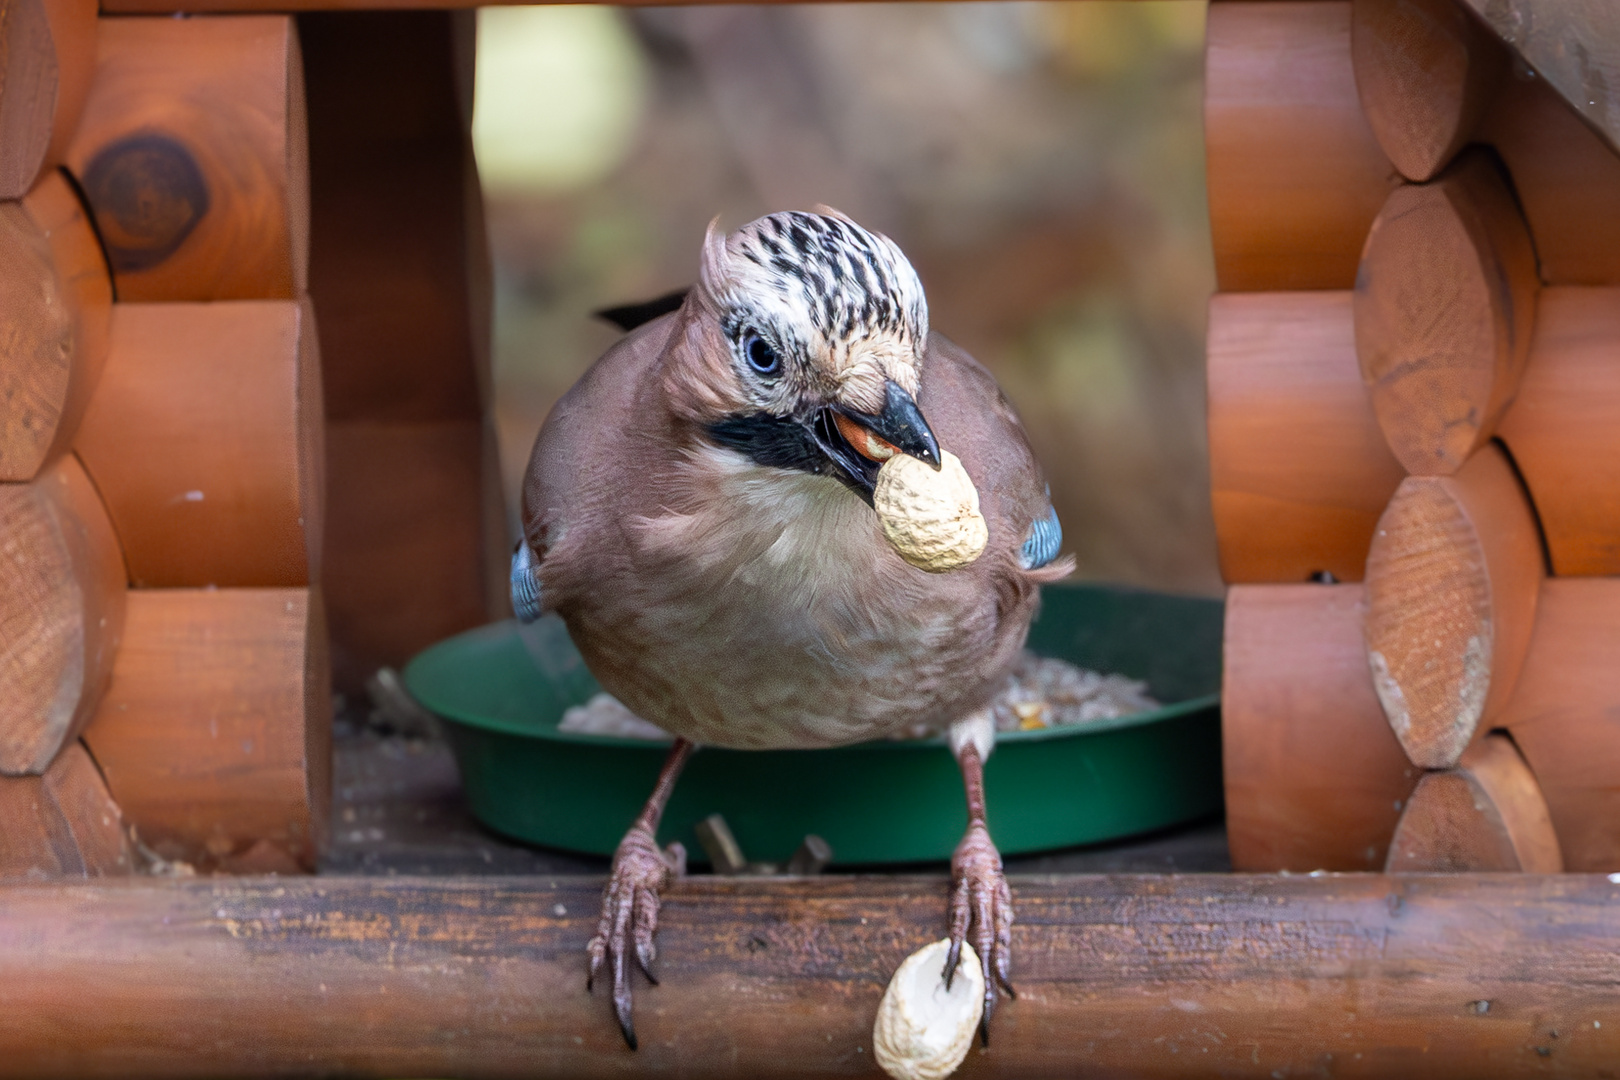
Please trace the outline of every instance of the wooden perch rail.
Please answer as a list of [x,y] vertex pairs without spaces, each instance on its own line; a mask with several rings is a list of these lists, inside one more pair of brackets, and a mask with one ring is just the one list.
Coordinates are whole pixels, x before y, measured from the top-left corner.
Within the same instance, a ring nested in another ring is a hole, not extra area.
[[[268,879],[18,886],[0,893],[0,1054],[11,1071],[40,1076],[241,1076],[337,1072],[362,1075],[588,1077],[662,1074],[679,1069],[710,1077],[873,1075],[870,1040],[875,1007],[889,976],[909,952],[944,935],[944,878],[820,878],[799,881],[687,879],[670,890],[660,921],[659,987],[637,987],[638,1053],[624,1049],[604,995],[585,993],[583,947],[596,922],[600,880]],[[1122,876],[1015,878],[1014,975],[1021,997],[998,1008],[991,1048],[971,1052],[963,1076],[1270,1076],[1318,1070],[1330,1054],[1334,1075],[1464,1077],[1536,1071],[1593,1076],[1620,1056],[1620,995],[1609,960],[1620,933],[1620,888],[1597,876],[1384,877]]]
[[121,301],[297,298],[306,288],[309,238],[308,161],[302,73],[295,26],[290,16],[100,19],[95,80],[65,163],[83,186],[107,249]]

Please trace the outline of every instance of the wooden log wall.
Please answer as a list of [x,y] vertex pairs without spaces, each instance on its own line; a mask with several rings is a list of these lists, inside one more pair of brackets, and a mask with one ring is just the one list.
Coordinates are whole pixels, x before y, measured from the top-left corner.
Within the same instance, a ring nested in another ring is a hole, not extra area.
[[1605,601],[1620,596],[1620,472],[1608,467],[1620,413],[1620,271],[1611,234],[1620,224],[1620,158],[1457,0],[1363,0],[1261,3],[1218,0],[1211,5],[1206,123],[1219,293],[1212,302],[1208,356],[1212,481],[1222,567],[1228,582],[1225,763],[1233,862],[1239,869],[1612,869],[1620,859],[1620,813],[1606,792],[1620,789],[1620,705]]
[[316,317],[308,293],[309,181],[303,69],[296,27],[291,16],[99,19],[75,0],[36,0],[0,7],[0,175],[0,299],[11,327],[0,339],[0,753],[0,875],[98,875],[131,871],[140,854],[208,869],[293,871],[314,868],[324,836],[330,784],[328,655],[319,584],[324,523],[324,415]]

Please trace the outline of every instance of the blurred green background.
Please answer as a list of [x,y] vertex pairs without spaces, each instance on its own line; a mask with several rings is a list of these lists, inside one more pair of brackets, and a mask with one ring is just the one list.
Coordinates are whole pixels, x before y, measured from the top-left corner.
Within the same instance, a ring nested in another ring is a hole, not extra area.
[[717,213],[728,230],[770,211],[828,204],[893,237],[911,257],[928,291],[931,324],[990,366],[1024,417],[1083,577],[1212,595],[1219,591],[1208,492],[1202,356],[1206,302],[1213,288],[1200,111],[1205,4],[1199,0],[1082,0],[1072,3],[851,4],[620,9],[578,6],[482,9],[474,129],[496,270],[495,407],[511,507],[535,435],[550,406],[618,335],[591,311],[650,298],[691,283],[705,226]]

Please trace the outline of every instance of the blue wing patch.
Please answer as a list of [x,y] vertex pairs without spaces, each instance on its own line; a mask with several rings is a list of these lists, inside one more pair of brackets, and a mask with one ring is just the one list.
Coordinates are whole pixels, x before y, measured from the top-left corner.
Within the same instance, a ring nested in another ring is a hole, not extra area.
[[534,572],[535,563],[531,549],[526,540],[520,540],[511,560],[510,583],[511,599],[514,612],[521,623],[532,623],[542,615],[542,608],[539,582]]
[[1034,570],[1048,565],[1057,558],[1062,542],[1062,528],[1054,508],[1049,503],[1046,516],[1034,522],[1021,550],[1021,564],[1025,570]]

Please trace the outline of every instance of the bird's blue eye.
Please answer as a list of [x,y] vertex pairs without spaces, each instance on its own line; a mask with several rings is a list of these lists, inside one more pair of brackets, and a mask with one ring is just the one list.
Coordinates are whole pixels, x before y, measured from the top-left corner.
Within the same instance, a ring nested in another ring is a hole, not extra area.
[[757,335],[749,335],[745,342],[745,352],[750,366],[758,373],[768,375],[776,374],[780,368],[780,356],[772,346]]

